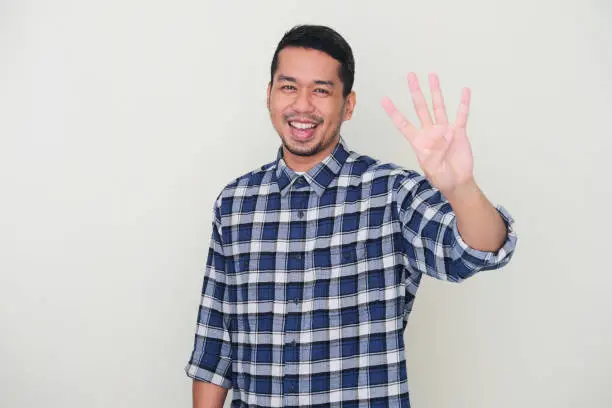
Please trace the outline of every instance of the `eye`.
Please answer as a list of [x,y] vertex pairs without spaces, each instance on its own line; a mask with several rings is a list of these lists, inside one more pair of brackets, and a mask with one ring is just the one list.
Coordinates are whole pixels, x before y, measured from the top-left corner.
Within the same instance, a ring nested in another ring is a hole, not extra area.
[[325,95],[329,95],[330,93],[329,91],[323,88],[318,88],[314,90],[316,91],[315,92],[321,93]]
[[287,90],[295,90],[296,88],[294,86],[290,85],[284,85],[280,87],[282,88],[280,89]]

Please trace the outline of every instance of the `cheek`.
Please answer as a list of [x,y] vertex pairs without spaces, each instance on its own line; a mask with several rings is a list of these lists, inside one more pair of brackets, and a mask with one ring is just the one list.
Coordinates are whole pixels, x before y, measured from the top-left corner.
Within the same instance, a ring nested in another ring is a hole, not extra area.
[[276,110],[273,117],[276,122],[279,123],[283,123],[285,122],[284,117],[285,117],[283,109],[280,109]]
[[343,115],[342,117],[343,112],[337,110],[337,108],[335,109],[330,109],[321,112],[325,121],[325,125],[328,126],[334,126],[338,123],[341,122]]
[[284,112],[285,112],[287,104],[283,101],[275,98],[275,99],[271,100],[269,105],[270,111],[271,116],[276,119],[277,118],[281,120],[282,120]]
[[282,117],[282,109],[281,109],[274,103],[270,103],[269,110],[271,118],[275,121]]
[[342,116],[343,110],[342,104],[337,101],[329,99],[324,99],[319,103],[315,105],[318,111],[322,115],[330,120],[335,121],[339,120]]

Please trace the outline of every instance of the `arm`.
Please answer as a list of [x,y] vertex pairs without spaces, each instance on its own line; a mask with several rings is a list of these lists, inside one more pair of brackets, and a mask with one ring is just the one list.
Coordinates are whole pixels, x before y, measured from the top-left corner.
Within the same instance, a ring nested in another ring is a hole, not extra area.
[[382,104],[398,129],[405,137],[413,149],[427,180],[420,180],[414,177],[401,185],[411,191],[399,191],[400,213],[404,222],[404,236],[412,246],[407,249],[415,268],[440,278],[458,281],[480,270],[502,266],[507,262],[516,242],[516,236],[510,227],[513,220],[501,209],[494,208],[475,183],[473,172],[473,155],[467,135],[467,124],[471,94],[469,88],[463,88],[455,122],[450,125],[437,74],[429,74],[433,110],[433,118],[415,73],[409,73],[408,83],[421,128],[416,127],[399,112],[388,98],[383,99]]
[[489,201],[478,187],[475,182],[472,181],[462,186],[455,188],[453,192],[448,194],[447,198],[457,218],[457,224],[458,230],[465,243],[471,247],[483,251],[496,251],[501,248],[506,238],[508,231],[499,213]]
[[228,283],[226,272],[226,257],[223,245],[220,212],[220,197],[215,204],[211,238],[203,281],[201,297],[198,313],[197,324],[191,356],[185,368],[186,374],[193,379],[193,406],[199,408],[222,407],[228,390],[232,385],[232,347],[230,327],[229,323],[231,310],[229,306]]
[[[483,196],[475,195],[477,200],[475,205],[468,200],[456,204],[458,214],[451,204],[450,200],[437,189],[424,177],[416,172],[406,171],[395,179],[393,187],[399,219],[402,225],[402,233],[405,244],[404,248],[411,270],[420,272],[442,280],[459,282],[473,275],[478,271],[495,269],[505,266],[513,256],[517,240],[513,226],[514,220],[502,206],[494,207]],[[500,233],[497,226],[488,223],[502,222]],[[480,211],[486,212],[492,208],[495,214],[481,214]],[[501,234],[500,244],[497,240],[496,232]],[[454,200],[465,197],[455,196]],[[468,229],[464,226],[469,223]]]
[[193,408],[222,408],[228,391],[227,389],[211,383],[200,381],[194,379],[192,388],[193,396]]

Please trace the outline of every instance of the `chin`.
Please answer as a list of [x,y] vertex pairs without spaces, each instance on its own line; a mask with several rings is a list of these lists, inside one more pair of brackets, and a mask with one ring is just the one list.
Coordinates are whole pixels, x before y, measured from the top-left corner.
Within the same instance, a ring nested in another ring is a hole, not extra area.
[[291,153],[297,156],[304,156],[304,157],[316,155],[321,150],[321,143],[314,139],[304,142],[298,142],[289,138],[283,139],[283,143],[286,149]]

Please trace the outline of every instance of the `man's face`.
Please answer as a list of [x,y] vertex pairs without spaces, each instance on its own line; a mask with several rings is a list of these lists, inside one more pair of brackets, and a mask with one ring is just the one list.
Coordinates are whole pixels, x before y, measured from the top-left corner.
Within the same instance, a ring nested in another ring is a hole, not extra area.
[[273,125],[281,138],[289,160],[295,159],[300,163],[309,162],[312,166],[327,156],[333,149],[337,141],[342,121],[350,119],[355,103],[355,95],[353,91],[347,98],[343,98],[343,85],[339,76],[340,63],[326,53],[317,50],[294,47],[287,47],[280,51],[278,58],[278,67],[274,75],[273,83],[268,85],[268,107]]

